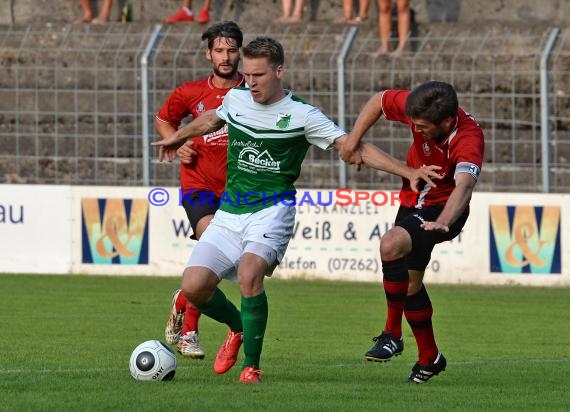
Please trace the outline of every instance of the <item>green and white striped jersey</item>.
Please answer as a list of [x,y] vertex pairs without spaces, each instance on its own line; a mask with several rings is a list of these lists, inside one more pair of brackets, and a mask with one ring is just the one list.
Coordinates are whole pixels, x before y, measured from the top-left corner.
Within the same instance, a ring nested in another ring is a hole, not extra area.
[[308,148],[312,144],[326,150],[332,149],[333,141],[346,133],[317,108],[304,102],[290,92],[280,101],[270,105],[265,105],[254,102],[248,88],[238,87],[229,91],[225,96],[222,104],[217,110],[217,115],[228,123],[228,163],[226,183],[226,191],[222,197],[220,210],[236,214],[251,213],[273,205],[277,202],[294,199],[296,191],[294,183],[300,175],[301,166]]

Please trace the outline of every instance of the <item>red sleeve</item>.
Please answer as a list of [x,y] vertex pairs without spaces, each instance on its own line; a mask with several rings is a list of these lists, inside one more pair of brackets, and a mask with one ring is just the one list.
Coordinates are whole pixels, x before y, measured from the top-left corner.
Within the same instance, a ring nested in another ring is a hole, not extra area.
[[457,141],[454,148],[455,150],[452,149],[453,157],[453,163],[456,165],[460,163],[466,162],[474,164],[481,168],[483,163],[484,151],[484,144],[482,134],[467,134],[460,137]]
[[405,113],[405,107],[407,98],[410,92],[409,90],[387,90],[383,92],[381,101],[382,105],[382,110],[387,120],[394,121],[398,121],[409,125],[410,120]]
[[188,97],[192,89],[191,89],[187,83],[178,87],[172,92],[158,112],[156,116],[158,119],[169,123],[176,129],[178,128],[182,120],[187,117],[190,113],[188,101]]
[[484,160],[484,137],[482,129],[470,115],[466,114],[460,109],[460,118],[462,123],[459,127],[458,134],[454,137],[450,143],[450,155],[451,159],[455,165],[464,162],[466,162],[474,164],[481,168]]

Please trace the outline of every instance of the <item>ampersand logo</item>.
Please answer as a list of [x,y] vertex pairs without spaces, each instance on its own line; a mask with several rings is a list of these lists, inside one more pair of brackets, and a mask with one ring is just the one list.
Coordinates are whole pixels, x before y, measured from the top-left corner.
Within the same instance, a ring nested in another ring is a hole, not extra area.
[[491,259],[490,266],[491,272],[516,273],[561,273],[560,215],[560,206],[503,206],[491,205],[490,210],[490,255]]
[[148,264],[148,212],[149,204],[147,199],[112,199],[82,198],[82,262],[98,264]]
[[[521,224],[513,229],[514,235],[514,240],[505,252],[506,261],[511,265],[515,267],[520,266],[520,267],[532,264],[541,267],[547,263],[547,259],[540,259],[539,255],[543,246],[548,242],[540,239],[537,242],[537,251],[533,250],[530,244],[529,239],[535,235],[535,231],[532,225],[527,222]],[[517,248],[520,252],[520,254],[515,253]]]

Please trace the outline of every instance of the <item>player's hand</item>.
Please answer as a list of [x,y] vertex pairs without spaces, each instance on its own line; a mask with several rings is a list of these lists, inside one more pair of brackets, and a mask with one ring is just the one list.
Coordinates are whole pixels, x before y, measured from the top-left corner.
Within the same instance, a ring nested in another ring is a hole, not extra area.
[[184,142],[184,139],[182,139],[173,134],[173,135],[155,142],[151,142],[152,146],[159,146],[159,161],[167,160],[171,162],[174,158],[177,150]]
[[192,144],[193,144],[192,140],[187,140],[182,146],[177,149],[176,153],[178,156],[181,162],[185,164],[189,164],[192,163],[197,155],[197,152],[193,149],[192,148]]
[[346,153],[344,158],[341,157],[342,160],[349,164],[353,165],[357,165],[357,169],[360,170],[360,166],[363,162],[361,152],[358,148],[357,150],[351,153],[350,154]]
[[362,164],[362,158],[358,150],[359,144],[360,144],[359,139],[353,138],[349,135],[347,135],[339,139],[339,144],[337,148],[340,158],[347,163],[351,164],[355,164],[359,165]]
[[159,150],[159,161],[168,160],[166,161],[171,162],[175,159],[176,151],[177,150],[164,147],[160,147]]
[[427,221],[421,224],[420,223],[420,227],[427,231],[437,232],[442,233],[448,233],[449,231],[449,227],[437,222]]
[[443,176],[437,172],[442,169],[440,166],[430,165],[428,166],[423,166],[417,169],[411,169],[410,176],[408,177],[410,184],[411,189],[415,192],[419,192],[418,186],[420,182],[424,182],[433,187],[437,186],[432,179],[441,179]]

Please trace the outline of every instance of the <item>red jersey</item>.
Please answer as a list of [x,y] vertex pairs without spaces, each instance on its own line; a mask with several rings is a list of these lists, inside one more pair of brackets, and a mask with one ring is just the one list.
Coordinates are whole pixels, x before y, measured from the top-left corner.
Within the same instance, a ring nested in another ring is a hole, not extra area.
[[[190,189],[213,191],[217,196],[221,196],[225,188],[226,178],[228,136],[226,124],[222,129],[212,133],[194,138],[192,147],[197,153],[196,159],[190,164],[181,163],[180,168],[181,187],[185,194]],[[213,74],[207,78],[199,80],[187,82],[176,88],[168,98],[156,115],[158,120],[169,123],[177,130],[183,119],[191,114],[194,120],[206,111],[218,108],[222,103],[224,96],[232,88],[224,89],[216,88],[212,82]],[[244,81],[244,76],[238,72],[238,85],[242,85]]]
[[412,120],[405,113],[405,106],[410,90],[387,90],[382,95],[382,110],[387,120],[398,121],[408,125],[412,132],[413,142],[408,151],[406,162],[409,167],[416,168],[429,165],[435,165],[443,167],[438,173],[442,174],[444,178],[435,180],[437,187],[432,187],[426,184],[419,194],[411,190],[409,180],[404,179],[400,196],[401,204],[406,207],[414,206],[420,208],[425,205],[444,205],[455,187],[454,176],[459,165],[461,171],[466,171],[477,178],[482,165],[484,152],[484,138],[482,130],[471,115],[459,108],[455,125],[448,135],[438,142],[434,139],[425,140],[421,133],[416,132]]

